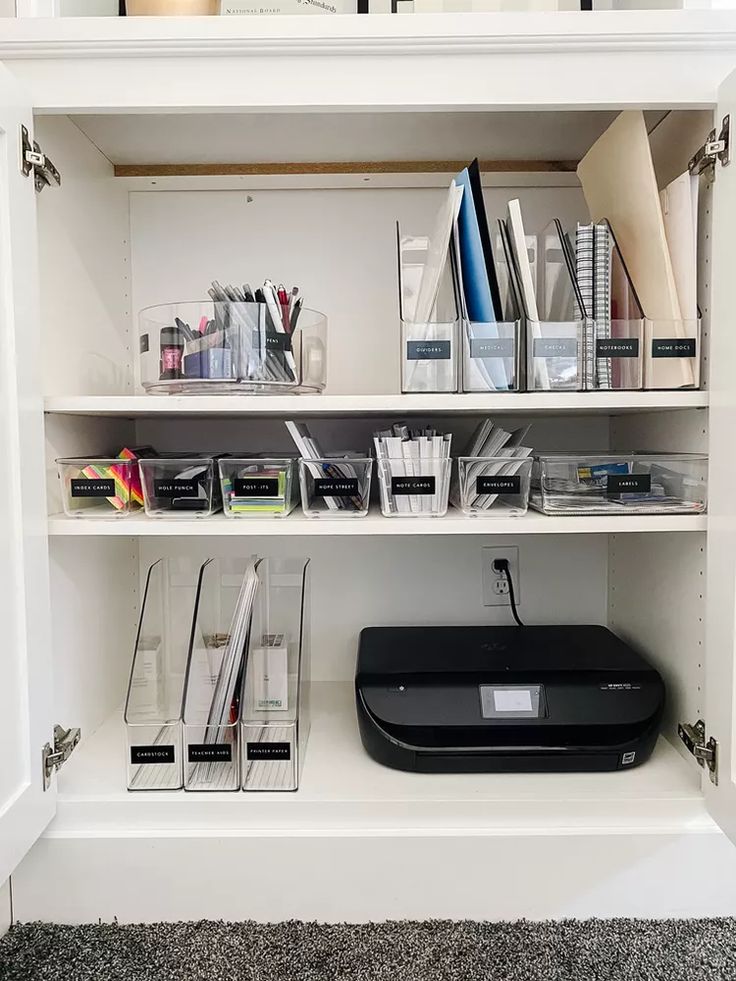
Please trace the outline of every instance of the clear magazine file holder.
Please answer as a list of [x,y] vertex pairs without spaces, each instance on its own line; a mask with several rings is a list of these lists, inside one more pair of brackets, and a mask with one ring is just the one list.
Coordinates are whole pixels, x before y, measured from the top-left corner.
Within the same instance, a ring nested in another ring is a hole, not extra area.
[[177,790],[183,786],[182,727],[182,706],[187,655],[196,592],[198,564],[184,559],[161,559],[151,565],[148,571],[124,711],[126,735],[126,770],[128,791]]
[[[519,391],[522,324],[521,311],[513,270],[509,265],[509,258],[503,238],[499,232],[494,243],[493,257],[501,304],[500,316],[496,322],[484,323],[469,319],[460,275],[457,276],[457,286],[462,312],[462,373],[462,391],[467,393],[482,392]],[[456,258],[455,269],[460,268]]]
[[242,786],[245,791],[296,791],[299,786],[310,727],[310,675],[311,669],[309,559],[263,559],[259,565],[258,572],[260,584],[254,610],[242,699]]
[[582,391],[585,387],[585,356],[586,338],[592,336],[593,324],[582,305],[568,244],[564,240],[559,223],[552,222],[539,236],[527,236],[533,280],[536,286],[536,299],[538,319],[530,318],[526,310],[526,383],[528,391]]
[[[403,236],[397,222],[397,237],[400,331],[401,335],[401,393],[455,393],[458,389],[458,356],[459,314],[453,273],[448,253],[439,269],[432,265],[434,253],[429,237],[423,236]],[[426,316],[420,308],[422,279],[432,271],[439,277],[439,286],[434,304]]]
[[702,322],[700,316],[696,318],[674,320],[646,318],[644,322],[644,389],[651,390],[699,389],[701,380],[701,344]]
[[186,791],[236,791],[240,789],[240,698],[252,612],[248,618],[235,651],[231,646],[237,629],[233,625],[244,576],[255,560],[243,557],[210,559],[201,567],[187,668],[183,715],[184,751],[184,786]]

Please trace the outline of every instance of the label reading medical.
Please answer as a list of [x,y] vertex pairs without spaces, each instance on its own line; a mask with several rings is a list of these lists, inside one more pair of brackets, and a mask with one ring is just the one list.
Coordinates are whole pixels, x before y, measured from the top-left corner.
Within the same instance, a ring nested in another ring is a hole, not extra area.
[[415,477],[391,477],[391,491],[392,495],[423,495],[435,493],[436,480],[435,476],[419,476]]
[[596,339],[596,357],[627,358],[635,358],[639,356],[639,338],[606,338],[606,339]]
[[198,482],[189,480],[154,480],[154,496],[164,498],[199,497],[200,486]]
[[318,497],[351,496],[357,496],[359,493],[358,478],[317,478],[314,482],[314,495]]
[[652,339],[652,358],[694,358],[696,354],[696,342],[695,338],[671,338],[667,339]]
[[253,743],[249,742],[246,745],[246,756],[249,761],[266,760],[291,760],[291,744],[287,742]]
[[437,341],[407,341],[407,360],[449,360],[451,357],[451,342],[448,340],[439,340]]
[[236,478],[233,482],[233,492],[236,497],[251,498],[266,498],[279,496],[279,478]]
[[130,747],[130,760],[132,765],[145,764],[171,764],[175,762],[175,747],[171,745],[139,745]]
[[72,498],[86,497],[114,497],[116,493],[115,490],[115,483],[113,479],[71,479],[71,494]]
[[573,358],[577,358],[578,346],[577,338],[573,337],[571,338],[534,338],[533,343],[533,356],[536,358],[554,358],[558,357]]
[[480,339],[472,338],[470,341],[470,354],[471,358],[513,358],[514,354],[514,339],[510,337],[508,338],[490,338]]
[[232,746],[229,744],[190,744],[188,747],[188,762],[192,763],[203,762],[232,762]]
[[625,493],[651,493],[651,474],[645,473],[643,474],[611,474],[607,475],[606,492],[609,495],[617,495]]
[[509,475],[505,476],[499,475],[482,475],[477,477],[476,484],[476,494],[521,494],[521,479],[520,475]]

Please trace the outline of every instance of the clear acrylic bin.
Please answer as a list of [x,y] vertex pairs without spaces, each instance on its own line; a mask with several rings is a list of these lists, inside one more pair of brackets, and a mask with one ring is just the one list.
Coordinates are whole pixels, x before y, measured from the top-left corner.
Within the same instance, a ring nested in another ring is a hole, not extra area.
[[700,388],[700,353],[701,323],[699,319],[673,321],[647,319],[644,324],[646,356],[644,362],[644,386],[647,390]]
[[580,391],[584,389],[585,322],[579,320],[566,322],[527,321],[527,386],[529,391]]
[[265,559],[259,563],[258,574],[260,585],[254,609],[242,701],[242,786],[245,791],[293,791],[298,790],[310,726],[310,616],[309,561],[304,559],[277,560]]
[[413,516],[422,517],[443,516],[447,511],[452,462],[451,458],[422,461],[403,458],[384,458],[377,461],[382,514],[387,517],[404,517]]
[[463,331],[463,382],[462,387],[464,392],[509,391],[519,391],[518,355],[522,326],[520,319],[512,322],[486,323],[464,322]]
[[240,457],[226,457],[218,461],[220,483],[223,506],[226,516],[237,518],[267,517],[280,518],[288,516],[296,505],[297,493],[296,460],[292,458]]
[[373,460],[369,457],[351,456],[334,456],[329,458],[299,459],[299,474],[303,513],[308,517],[319,518],[325,517],[346,518],[363,517],[368,514]]
[[139,360],[141,387],[153,394],[209,394],[321,392],[326,384],[327,356],[327,321],[323,314],[302,307],[295,325],[288,324],[279,306],[271,310],[267,304],[208,300],[157,305],[143,309],[139,317]]
[[159,559],[148,570],[124,713],[127,754],[127,788],[132,791],[181,789],[183,784],[182,731],[182,707],[186,666],[198,576],[198,565],[188,560]]
[[552,454],[535,457],[532,473],[531,503],[536,509],[548,514],[687,513],[703,513],[707,504],[707,456],[702,454],[642,453]]
[[528,505],[532,458],[500,457],[459,457],[457,483],[453,490],[453,504],[469,516],[506,517],[526,514]]
[[90,458],[61,458],[56,461],[62,486],[62,500],[65,514],[71,517],[124,517],[142,507],[138,466],[138,461],[115,458]]
[[601,390],[640,390],[643,385],[644,343],[644,319],[614,320],[609,322],[607,333],[611,336],[595,338],[591,353],[594,362],[591,368],[589,388]]
[[146,515],[153,517],[205,517],[217,512],[222,505],[219,476],[217,469],[217,458],[200,456],[154,457],[139,461]]
[[184,787],[190,791],[235,791],[240,789],[240,695],[246,659],[246,647],[257,588],[257,560],[250,558],[210,559],[201,569],[187,671],[183,718],[184,744]]

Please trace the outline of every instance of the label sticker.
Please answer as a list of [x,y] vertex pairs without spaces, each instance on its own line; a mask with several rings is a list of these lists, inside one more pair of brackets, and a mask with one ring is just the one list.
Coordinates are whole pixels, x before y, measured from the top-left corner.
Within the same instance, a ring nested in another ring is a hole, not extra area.
[[627,358],[634,358],[639,356],[639,338],[606,338],[606,339],[596,339],[596,357]]
[[554,358],[559,357],[576,358],[578,351],[578,343],[577,338],[533,338],[533,356],[536,358]]
[[652,339],[652,358],[694,358],[696,355],[696,342],[695,338],[671,338],[667,339]]
[[[264,337],[264,349],[267,351],[284,352],[291,351],[291,339],[289,334],[267,330]],[[258,350],[261,346],[261,336],[259,331],[253,331],[253,347]]]
[[233,481],[233,492],[236,497],[253,498],[266,498],[279,496],[279,478],[235,478]]
[[225,743],[223,744],[190,744],[188,747],[188,762],[192,763],[201,762],[232,762],[232,746]]
[[246,745],[246,756],[249,761],[266,760],[291,760],[291,744],[286,742],[253,743],[249,742]]
[[606,484],[606,493],[609,495],[617,495],[625,493],[651,493],[651,474],[647,473],[642,474],[608,474]]
[[172,745],[139,745],[130,747],[130,756],[131,764],[135,765],[140,764],[170,764],[175,762],[175,747]]
[[471,338],[470,343],[470,358],[513,358],[514,354],[514,339],[510,337],[508,338],[493,338],[477,339]]
[[391,477],[391,493],[394,495],[409,495],[414,494],[423,495],[435,493],[436,480],[435,476],[419,476],[415,477]]
[[149,350],[149,334],[145,333],[140,336],[139,341],[139,350],[141,354],[147,353]]
[[509,475],[505,476],[501,475],[482,475],[477,477],[476,484],[476,494],[521,494],[521,479],[520,475]]
[[154,480],[154,496],[165,498],[194,497],[199,497],[200,486],[197,481],[187,480]]
[[320,497],[347,496],[359,496],[358,478],[317,478],[314,482],[314,495]]
[[439,340],[437,341],[407,341],[407,360],[449,360],[451,356],[451,342],[448,340]]
[[112,497],[116,496],[115,483],[114,479],[71,479],[71,494],[72,498],[86,497]]

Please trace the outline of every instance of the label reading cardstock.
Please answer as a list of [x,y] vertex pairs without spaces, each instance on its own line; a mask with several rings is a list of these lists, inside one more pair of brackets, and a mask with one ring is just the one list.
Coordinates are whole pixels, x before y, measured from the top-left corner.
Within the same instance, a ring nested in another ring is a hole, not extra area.
[[139,745],[130,747],[130,760],[132,765],[145,764],[171,764],[175,762],[175,747],[171,745]]

